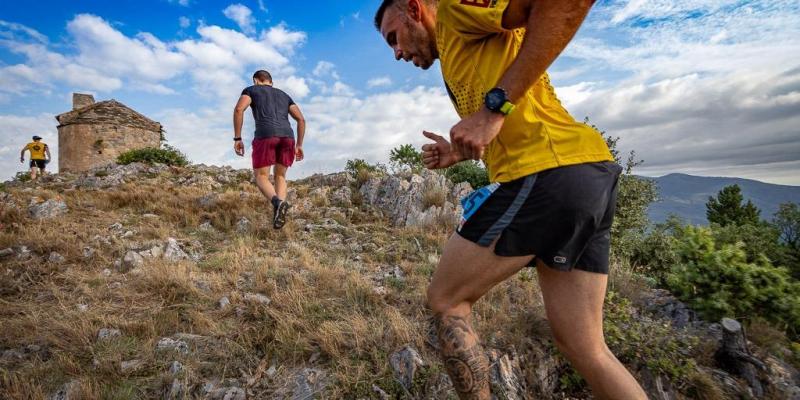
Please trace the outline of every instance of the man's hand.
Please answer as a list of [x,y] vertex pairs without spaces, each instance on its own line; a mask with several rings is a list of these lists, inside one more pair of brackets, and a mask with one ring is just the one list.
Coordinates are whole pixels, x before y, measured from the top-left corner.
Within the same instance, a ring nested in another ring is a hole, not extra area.
[[243,142],[240,140],[238,140],[234,142],[234,147],[235,153],[239,156],[244,156],[245,149],[244,146]]
[[451,128],[450,135],[453,146],[458,153],[464,156],[464,159],[480,160],[486,147],[499,133],[502,127],[505,115],[499,113],[495,113],[490,111],[483,106],[481,110],[463,119]]
[[424,166],[429,169],[439,169],[446,168],[459,162],[465,159],[458,153],[457,153],[450,143],[441,136],[431,132],[423,131],[423,135],[434,142],[422,146],[422,157]]
[[20,162],[23,163],[24,163],[24,157],[20,157]]
[[302,161],[304,158],[304,152],[302,148],[302,146],[297,146],[295,150],[295,153],[296,161]]

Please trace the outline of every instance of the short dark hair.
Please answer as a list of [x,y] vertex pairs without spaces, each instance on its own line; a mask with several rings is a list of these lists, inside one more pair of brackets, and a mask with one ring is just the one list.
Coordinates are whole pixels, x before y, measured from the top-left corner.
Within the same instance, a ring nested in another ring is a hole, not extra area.
[[270,73],[268,71],[264,70],[257,70],[253,75],[253,79],[254,79],[261,82],[267,81],[268,82],[272,82],[272,78]]
[[381,29],[382,22],[386,9],[390,6],[394,5],[398,0],[383,0],[376,13],[374,20],[375,26],[378,31],[382,30]]

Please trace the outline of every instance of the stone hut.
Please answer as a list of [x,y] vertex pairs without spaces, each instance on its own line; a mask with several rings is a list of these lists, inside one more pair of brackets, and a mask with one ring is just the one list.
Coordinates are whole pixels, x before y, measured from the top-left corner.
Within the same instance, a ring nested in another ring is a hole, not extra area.
[[162,131],[161,124],[150,119],[119,102],[114,99],[95,103],[93,96],[86,94],[73,93],[73,110],[56,116],[58,122],[59,152],[59,172],[79,172],[114,162],[120,154],[130,150],[148,147],[159,147]]

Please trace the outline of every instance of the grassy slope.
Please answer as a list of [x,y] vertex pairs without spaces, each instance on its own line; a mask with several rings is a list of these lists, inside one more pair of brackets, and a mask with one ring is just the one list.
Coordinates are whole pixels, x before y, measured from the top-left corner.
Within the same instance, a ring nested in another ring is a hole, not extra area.
[[[441,366],[425,340],[424,291],[450,227],[423,229],[393,229],[366,207],[343,209],[326,206],[326,199],[310,195],[314,189],[306,182],[292,183],[298,199],[308,198],[307,205],[295,207],[292,221],[281,232],[268,228],[269,210],[253,185],[243,180],[216,189],[220,199],[212,207],[202,208],[196,200],[211,191],[207,188],[172,184],[178,178],[192,173],[190,169],[175,169],[112,189],[93,191],[49,185],[29,191],[19,187],[6,189],[22,208],[1,210],[0,249],[25,244],[35,253],[32,260],[0,259],[0,351],[35,344],[42,348],[21,362],[0,364],[0,391],[12,398],[44,398],[68,381],[76,381],[79,398],[159,398],[174,378],[167,370],[172,360],[180,360],[186,368],[177,377],[195,391],[205,381],[235,379],[258,398],[283,397],[299,367],[316,367],[328,372],[327,398],[373,398],[373,384],[395,397],[404,391],[394,380],[388,361],[391,352],[408,343],[419,351],[426,363],[414,381],[417,398],[442,398],[434,390],[442,375]],[[522,356],[529,388],[537,389],[537,363],[552,353],[534,273],[525,271],[492,291],[475,309],[475,323],[484,343],[505,352],[516,351]],[[627,302],[612,302],[613,339],[624,343],[614,351],[632,368],[663,360],[667,370],[684,368],[685,357],[664,358],[647,347],[688,354],[693,350],[670,348],[681,344],[651,334],[671,334],[660,322],[639,322]],[[199,261],[146,260],[143,267],[123,274],[112,267],[130,248],[142,248],[149,243],[161,243],[173,236],[202,255]],[[63,198],[71,209],[65,216],[41,222],[27,218],[25,207],[33,196]],[[190,351],[186,356],[154,351],[158,339],[186,332],[203,336],[189,340]],[[565,395],[586,396],[586,392],[568,369],[558,367]],[[641,286],[630,274],[618,273],[611,284],[615,291],[634,294]],[[120,328],[122,336],[104,341],[96,339],[99,328]],[[339,227],[304,229],[307,223],[317,223],[326,217],[340,222]],[[245,293],[262,293],[272,300],[268,305],[245,301]],[[122,373],[119,362],[136,359],[144,362],[138,369]],[[242,234],[234,226],[242,216],[253,222],[254,228]],[[127,238],[108,229],[114,222],[135,233]],[[61,265],[45,261],[52,250],[67,258]],[[221,311],[217,301],[227,295],[232,305]],[[92,258],[84,259],[83,248],[89,246],[97,251]],[[216,230],[204,231],[197,227],[208,219]],[[392,274],[396,266],[403,272],[401,279]],[[385,286],[386,293],[376,292],[376,286]],[[275,373],[263,372],[275,365]]]

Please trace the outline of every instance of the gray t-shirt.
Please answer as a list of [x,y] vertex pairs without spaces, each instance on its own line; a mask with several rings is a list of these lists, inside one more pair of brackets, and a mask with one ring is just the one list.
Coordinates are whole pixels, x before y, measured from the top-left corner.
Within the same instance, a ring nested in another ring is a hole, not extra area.
[[252,99],[250,107],[255,121],[255,138],[285,137],[294,138],[294,134],[288,119],[289,111],[289,107],[295,103],[287,94],[279,89],[266,85],[254,85],[244,89],[241,94],[249,96]]

